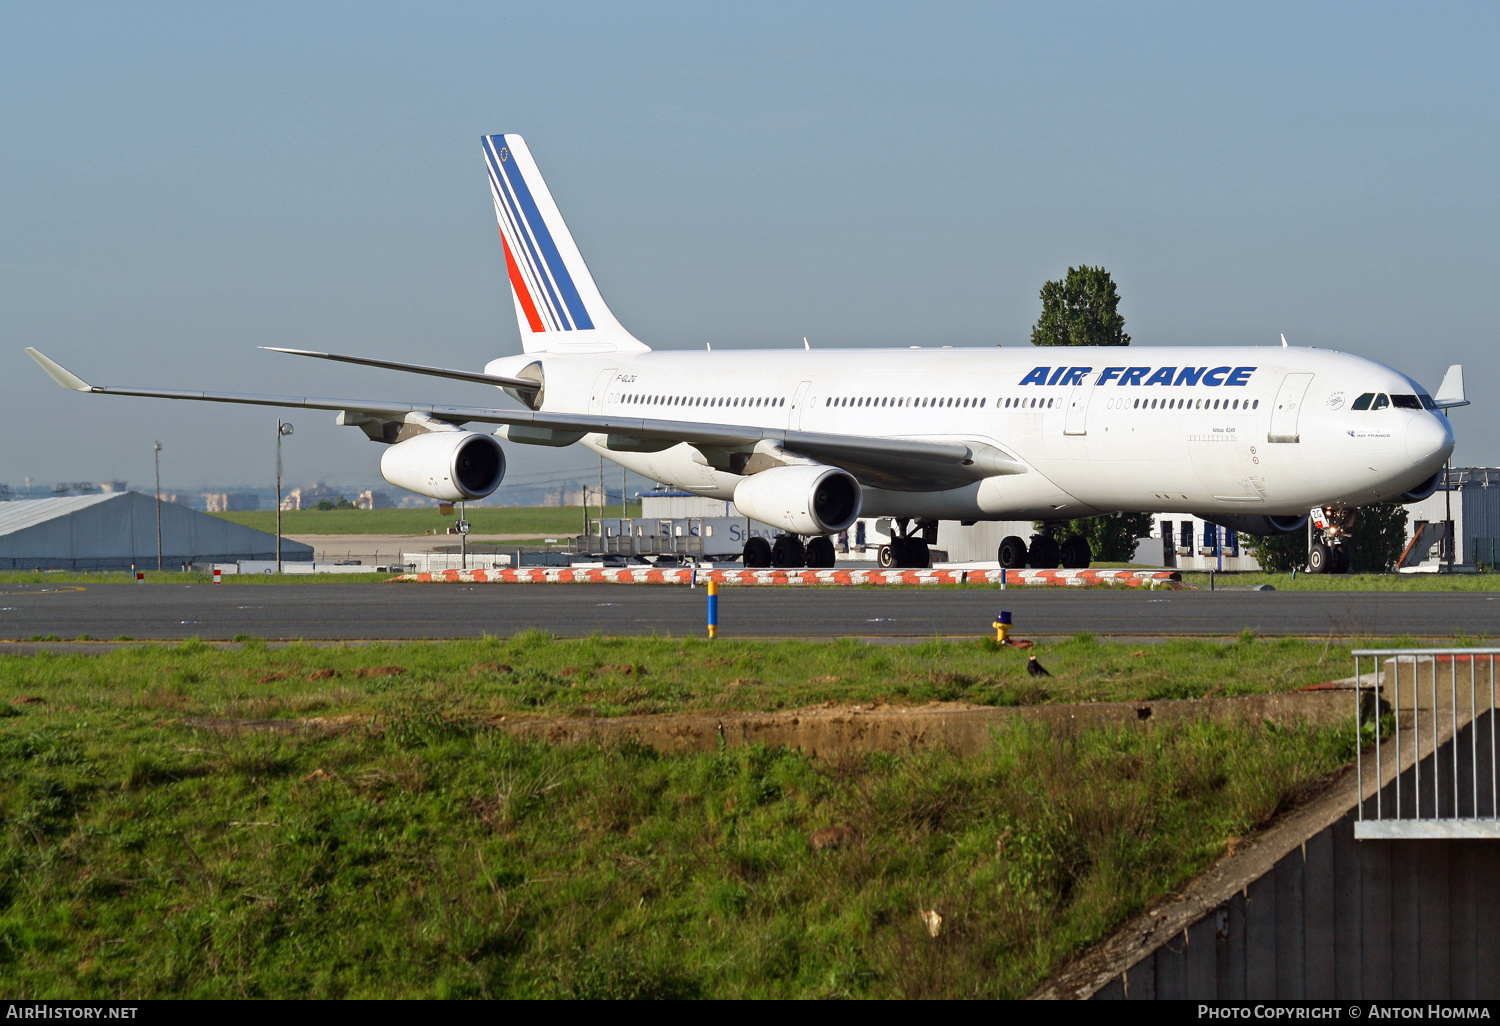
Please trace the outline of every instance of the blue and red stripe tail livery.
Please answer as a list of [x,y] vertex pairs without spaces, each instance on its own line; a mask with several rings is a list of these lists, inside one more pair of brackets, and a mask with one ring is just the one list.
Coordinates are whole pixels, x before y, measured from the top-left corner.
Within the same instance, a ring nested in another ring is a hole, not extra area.
[[611,349],[637,351],[649,349],[622,328],[604,302],[551,195],[523,139],[518,134],[484,136],[483,149],[521,336],[525,352]]

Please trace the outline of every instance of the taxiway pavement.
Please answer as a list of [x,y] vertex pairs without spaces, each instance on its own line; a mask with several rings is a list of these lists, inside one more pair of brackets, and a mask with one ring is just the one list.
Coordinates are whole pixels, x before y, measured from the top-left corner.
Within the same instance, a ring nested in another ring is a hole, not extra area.
[[[241,634],[271,639],[431,639],[510,635],[530,627],[564,635],[704,634],[706,590],[669,586],[608,585],[372,584],[180,584],[0,585],[0,639],[58,638],[229,639]],[[1492,634],[1500,624],[1500,596],[1485,593],[1109,591],[1059,588],[963,589],[805,587],[720,589],[720,637],[899,637],[987,635],[997,609],[1012,610],[1018,636],[1055,636],[1087,631],[1102,636],[1227,636],[1248,628],[1262,635],[1302,635],[1443,637]]]

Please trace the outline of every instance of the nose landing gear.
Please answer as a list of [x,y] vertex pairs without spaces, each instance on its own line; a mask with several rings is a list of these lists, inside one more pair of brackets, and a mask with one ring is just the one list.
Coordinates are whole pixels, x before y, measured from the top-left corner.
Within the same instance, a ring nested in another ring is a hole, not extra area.
[[1350,558],[1346,542],[1347,534],[1357,519],[1357,510],[1347,508],[1319,508],[1311,510],[1310,519],[1312,526],[1313,541],[1308,550],[1307,567],[1309,573],[1347,574],[1349,570]]

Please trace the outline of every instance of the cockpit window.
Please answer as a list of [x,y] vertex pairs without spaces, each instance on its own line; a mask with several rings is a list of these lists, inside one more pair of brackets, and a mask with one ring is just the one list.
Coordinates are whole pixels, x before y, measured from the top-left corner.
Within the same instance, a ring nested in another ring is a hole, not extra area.
[[1352,404],[1352,409],[1356,411],[1365,411],[1369,409],[1374,398],[1374,393],[1366,393],[1359,396]]
[[1429,410],[1433,410],[1437,409],[1435,402],[1429,394],[1420,394],[1418,397],[1423,408]]
[[1422,406],[1416,395],[1406,394],[1393,394],[1391,398],[1393,405],[1397,408],[1405,409],[1420,410]]
[[1379,410],[1387,408],[1390,404],[1389,400],[1386,394],[1382,393],[1377,395],[1372,406],[1372,410]]

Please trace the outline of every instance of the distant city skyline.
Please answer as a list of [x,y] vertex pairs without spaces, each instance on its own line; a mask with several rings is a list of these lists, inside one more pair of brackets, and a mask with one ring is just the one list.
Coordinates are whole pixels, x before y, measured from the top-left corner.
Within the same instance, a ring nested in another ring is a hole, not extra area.
[[[1388,363],[1434,389],[1449,363],[1464,363],[1474,406],[1454,412],[1458,465],[1500,464],[1500,413],[1485,397],[1500,367],[1488,299],[1500,274],[1493,182],[1497,162],[1500,10],[1491,5],[865,4],[409,6],[374,3],[355,8],[312,5],[12,5],[0,41],[0,190],[1,398],[14,431],[0,455],[0,480],[151,480],[152,441],[162,441],[162,473],[173,481],[271,480],[277,411],[69,394],[53,386],[20,350],[30,344],[99,383],[509,405],[482,386],[301,361],[255,348],[282,345],[471,368],[520,348],[478,145],[483,133],[525,135],[609,303],[631,331],[658,348],[908,345],[1026,345],[1042,284],[1083,263],[1111,271],[1134,345],[1303,345],[1342,349]],[[287,411],[298,430],[284,450],[286,479],[378,482],[379,448],[326,413]],[[505,446],[512,479],[590,477],[598,462],[587,450]]]

